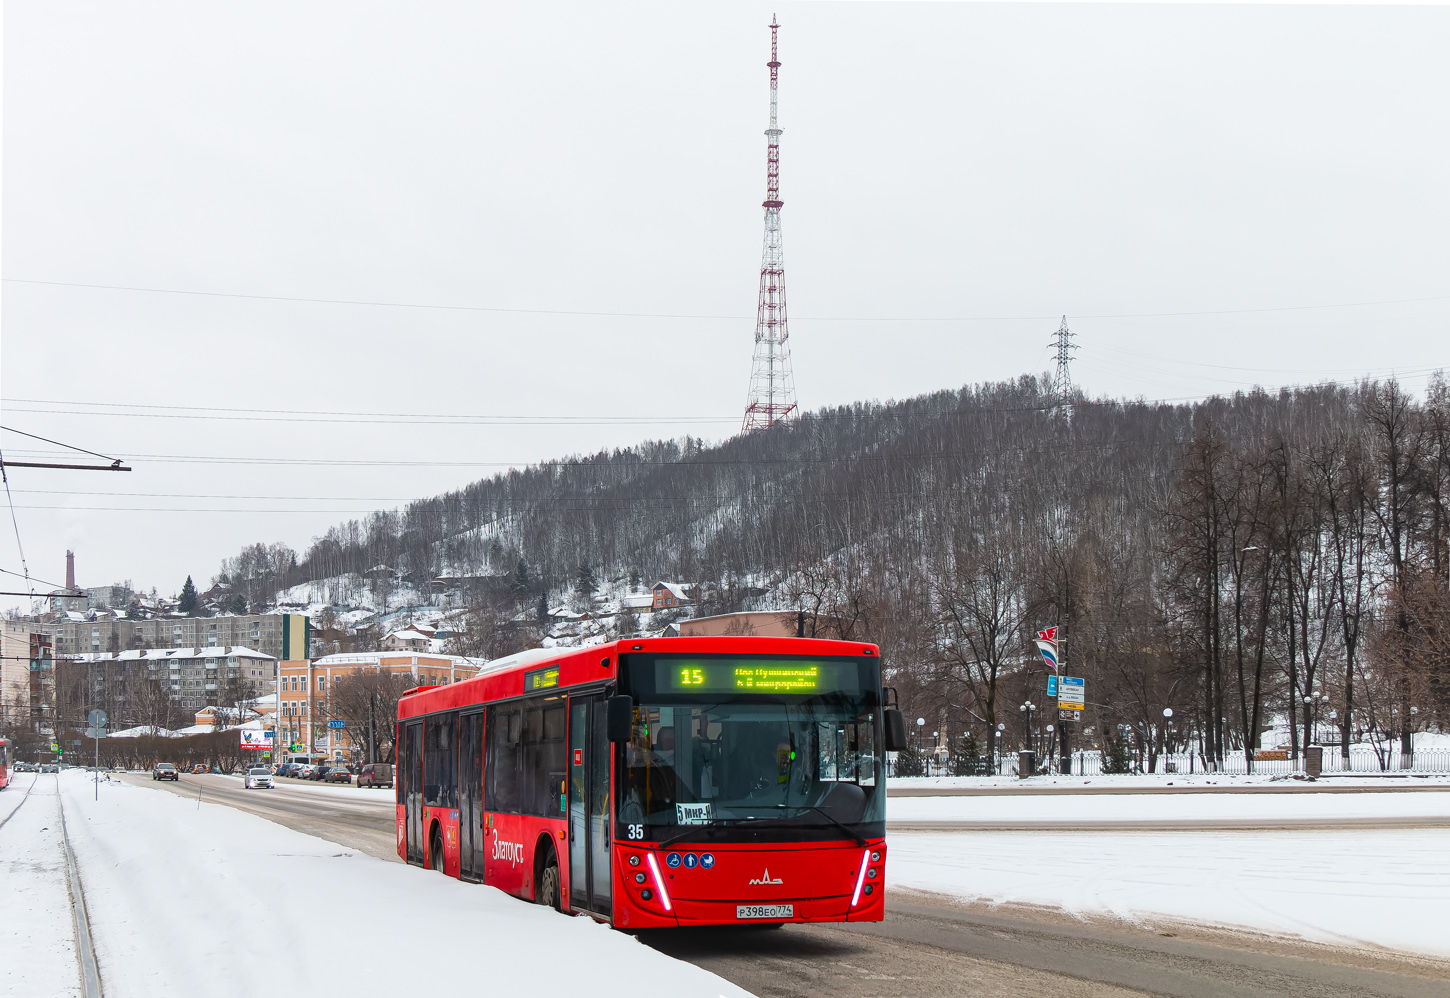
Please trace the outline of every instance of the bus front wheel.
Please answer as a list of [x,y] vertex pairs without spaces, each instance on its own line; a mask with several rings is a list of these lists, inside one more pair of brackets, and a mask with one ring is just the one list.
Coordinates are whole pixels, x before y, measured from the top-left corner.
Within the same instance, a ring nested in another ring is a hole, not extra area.
[[560,911],[560,880],[559,869],[556,862],[550,862],[544,869],[539,878],[536,899],[537,903],[548,906]]

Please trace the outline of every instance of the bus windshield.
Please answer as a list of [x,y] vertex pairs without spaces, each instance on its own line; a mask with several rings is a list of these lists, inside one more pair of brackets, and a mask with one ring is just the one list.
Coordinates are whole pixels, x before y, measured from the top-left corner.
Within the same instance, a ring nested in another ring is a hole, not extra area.
[[697,825],[717,829],[785,826],[833,830],[884,820],[884,781],[881,766],[877,664],[846,660],[660,657],[631,665],[631,687],[637,696],[632,737],[623,750],[618,809],[623,835],[658,840]]

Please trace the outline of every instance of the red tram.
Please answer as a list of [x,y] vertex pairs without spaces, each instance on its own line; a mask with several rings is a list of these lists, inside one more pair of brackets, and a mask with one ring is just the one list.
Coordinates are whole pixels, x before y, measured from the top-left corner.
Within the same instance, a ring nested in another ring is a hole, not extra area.
[[885,750],[905,747],[901,713],[885,704],[878,647],[855,642],[792,638],[702,637],[625,640],[581,649],[541,649],[498,660],[464,683],[413,690],[398,703],[396,792],[397,852],[407,862],[631,929],[683,925],[882,920],[884,910]]

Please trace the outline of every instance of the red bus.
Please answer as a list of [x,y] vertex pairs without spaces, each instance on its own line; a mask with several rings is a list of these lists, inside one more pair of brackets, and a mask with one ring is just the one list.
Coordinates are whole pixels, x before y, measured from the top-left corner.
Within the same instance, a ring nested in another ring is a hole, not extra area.
[[693,637],[631,639],[579,649],[539,649],[496,661],[467,682],[413,690],[399,701],[396,782],[397,848],[403,861],[626,928],[721,924],[882,920],[884,910],[885,750],[905,747],[901,713],[884,702],[878,647],[856,642],[787,638]]
[[0,790],[3,790],[8,784],[8,744],[5,738],[0,738]]

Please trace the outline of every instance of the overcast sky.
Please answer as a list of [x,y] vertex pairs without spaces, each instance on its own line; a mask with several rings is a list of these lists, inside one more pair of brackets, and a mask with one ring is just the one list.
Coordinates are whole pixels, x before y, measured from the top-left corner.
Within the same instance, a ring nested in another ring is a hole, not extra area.
[[[1091,394],[1181,399],[1246,388],[1395,372],[1415,390],[1449,358],[1450,173],[1450,9],[1433,7],[757,4],[10,3],[4,20],[3,269],[0,321],[4,425],[127,459],[130,474],[10,470],[16,519],[32,575],[61,582],[65,549],[75,548],[81,586],[124,580],[172,594],[189,573],[204,585],[243,543],[283,540],[298,549],[348,515],[458,486],[501,467],[687,433],[718,440],[737,430],[748,381],[761,239],[770,14],[780,16],[783,217],[795,377],[803,407],[892,398],[1049,368],[1048,342],[1064,312],[1080,343],[1073,376]],[[365,416],[331,422],[277,411],[501,417],[454,425]],[[0,444],[12,460],[56,448],[4,432]],[[22,570],[14,537],[5,525],[0,568]],[[214,293],[186,295],[27,283],[52,282]],[[306,303],[246,295],[471,308]]]

